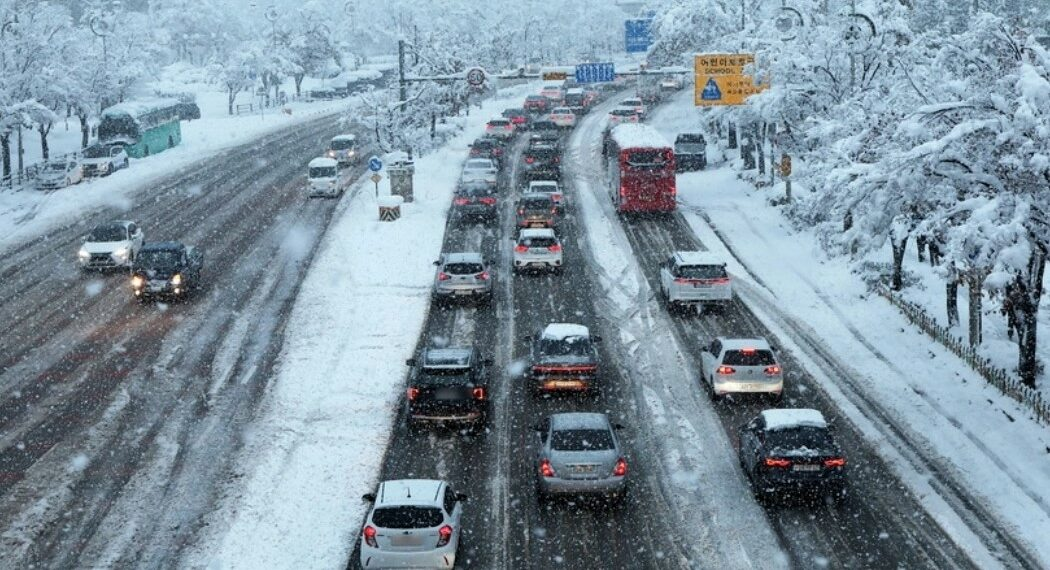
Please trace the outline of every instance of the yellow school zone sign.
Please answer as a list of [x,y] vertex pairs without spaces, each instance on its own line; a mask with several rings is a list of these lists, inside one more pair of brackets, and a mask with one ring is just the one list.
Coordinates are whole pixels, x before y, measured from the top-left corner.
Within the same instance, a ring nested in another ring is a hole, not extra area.
[[768,88],[768,82],[756,84],[753,77],[744,73],[744,67],[754,62],[754,54],[703,54],[695,56],[694,61],[695,80],[694,85],[694,105],[702,106],[741,105],[745,103],[747,98]]

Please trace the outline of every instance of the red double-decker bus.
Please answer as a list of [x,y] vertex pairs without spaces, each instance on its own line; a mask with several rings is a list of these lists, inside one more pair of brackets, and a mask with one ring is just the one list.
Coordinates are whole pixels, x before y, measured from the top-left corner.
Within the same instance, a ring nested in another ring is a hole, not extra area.
[[603,150],[609,175],[611,197],[619,212],[673,212],[676,208],[676,193],[675,160],[673,148],[669,142],[653,128],[647,125],[631,123],[623,123],[606,132]]

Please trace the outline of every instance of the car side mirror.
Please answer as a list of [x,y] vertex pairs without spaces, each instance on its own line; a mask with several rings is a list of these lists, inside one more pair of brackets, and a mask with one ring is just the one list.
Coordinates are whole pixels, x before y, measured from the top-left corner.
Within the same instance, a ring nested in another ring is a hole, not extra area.
[[406,360],[406,364],[409,366],[414,367],[417,365],[417,360],[414,358],[410,358]]
[[438,266],[440,265],[440,260],[435,260],[433,263],[433,265]]
[[621,430],[625,429],[625,426],[621,424],[617,423],[614,423],[612,427],[616,430]]
[[464,501],[468,500],[469,496],[464,493],[460,492],[456,493],[455,497],[457,501]]
[[362,496],[362,500],[370,502],[374,502],[376,500],[376,496],[375,493],[367,493]]

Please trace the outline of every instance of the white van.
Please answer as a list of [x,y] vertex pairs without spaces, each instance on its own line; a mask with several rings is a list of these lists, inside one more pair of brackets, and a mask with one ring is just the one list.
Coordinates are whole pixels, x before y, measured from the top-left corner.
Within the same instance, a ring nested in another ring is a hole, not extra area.
[[323,196],[336,197],[344,190],[340,175],[337,160],[325,157],[312,159],[308,166],[308,184],[310,197]]

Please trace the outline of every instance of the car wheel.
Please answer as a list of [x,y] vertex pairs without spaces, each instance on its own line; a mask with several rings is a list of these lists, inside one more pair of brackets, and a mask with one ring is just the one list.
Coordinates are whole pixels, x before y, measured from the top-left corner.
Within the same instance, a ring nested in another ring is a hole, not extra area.
[[562,275],[564,271],[562,266],[558,266],[554,267],[553,272],[556,275]]
[[123,162],[122,168],[128,168],[129,166],[129,159],[125,158]]

